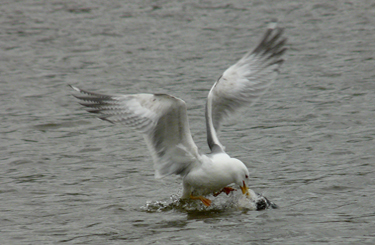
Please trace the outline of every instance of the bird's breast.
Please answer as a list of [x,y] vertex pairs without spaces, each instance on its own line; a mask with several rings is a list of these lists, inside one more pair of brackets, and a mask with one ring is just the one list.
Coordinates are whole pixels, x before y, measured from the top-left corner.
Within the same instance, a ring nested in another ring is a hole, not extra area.
[[[207,158],[202,161],[201,165],[194,168],[185,176],[184,181],[184,185],[190,187],[194,193],[198,193],[201,195],[205,195],[214,192],[218,191],[234,182],[232,176],[228,170],[227,161],[225,161],[225,158],[221,158],[219,162],[217,156],[214,158]],[[227,158],[228,160],[231,158]]]

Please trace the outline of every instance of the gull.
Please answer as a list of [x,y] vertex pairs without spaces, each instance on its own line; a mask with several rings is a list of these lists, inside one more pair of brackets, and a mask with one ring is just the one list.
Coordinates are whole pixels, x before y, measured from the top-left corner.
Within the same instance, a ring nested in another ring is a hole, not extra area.
[[217,133],[224,119],[230,117],[241,108],[252,104],[263,95],[274,81],[279,73],[279,69],[284,61],[281,57],[285,52],[286,38],[282,37],[283,29],[278,27],[274,21],[268,27],[265,34],[255,49],[247,53],[236,63],[228,68],[218,79],[209,91],[205,108],[205,113],[207,136],[207,142],[211,152],[207,154],[202,154],[194,143],[189,126],[186,104],[182,99],[166,94],[104,94],[87,91],[71,85],[74,90],[78,92],[75,96],[83,106],[88,107],[87,112],[96,113],[100,119],[116,124],[123,124],[143,134],[145,141],[153,159],[156,179],[173,174],[181,176],[183,180],[183,190],[181,199],[188,199],[199,200],[206,206],[211,206],[211,200],[204,196],[212,194],[216,196],[223,192],[227,194],[237,189],[228,186],[233,184],[241,189],[243,195],[250,198],[255,193],[248,188],[249,172],[245,164],[238,159],[231,157],[225,152],[225,148],[219,140]]

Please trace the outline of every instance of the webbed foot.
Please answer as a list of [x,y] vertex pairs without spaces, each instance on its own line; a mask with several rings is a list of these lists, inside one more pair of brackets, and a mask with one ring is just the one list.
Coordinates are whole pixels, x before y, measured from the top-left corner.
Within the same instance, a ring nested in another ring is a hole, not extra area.
[[210,206],[212,201],[202,196],[196,196],[190,195],[190,198],[194,200],[198,200],[202,201],[202,202],[206,207]]

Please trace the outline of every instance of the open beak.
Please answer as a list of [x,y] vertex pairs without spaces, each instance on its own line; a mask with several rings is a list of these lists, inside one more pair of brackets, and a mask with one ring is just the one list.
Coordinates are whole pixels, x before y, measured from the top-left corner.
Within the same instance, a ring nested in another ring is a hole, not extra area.
[[249,190],[244,180],[243,182],[243,186],[240,186],[241,190],[243,194],[246,194],[246,196],[250,196]]

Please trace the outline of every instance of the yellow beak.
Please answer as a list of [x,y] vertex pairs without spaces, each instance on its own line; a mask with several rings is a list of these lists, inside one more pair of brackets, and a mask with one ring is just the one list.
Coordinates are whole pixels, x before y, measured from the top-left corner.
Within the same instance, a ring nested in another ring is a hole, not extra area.
[[243,194],[246,194],[246,196],[250,196],[249,190],[244,180],[243,182],[243,186],[240,186],[241,190]]

